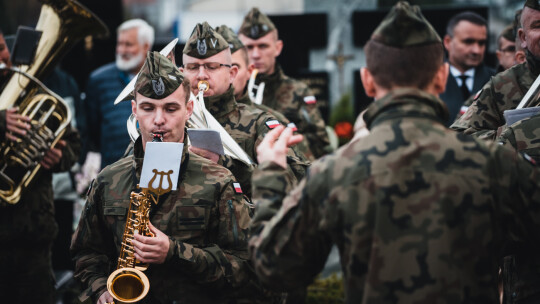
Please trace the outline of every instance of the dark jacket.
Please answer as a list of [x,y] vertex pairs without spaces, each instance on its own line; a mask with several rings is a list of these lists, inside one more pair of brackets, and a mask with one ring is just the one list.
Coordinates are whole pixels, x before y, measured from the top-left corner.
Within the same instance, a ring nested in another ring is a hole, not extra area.
[[[446,126],[450,126],[454,121],[460,110],[465,100],[462,97],[461,89],[458,85],[456,80],[449,71],[449,73],[446,88],[444,93],[440,95],[440,99],[444,101],[448,108],[449,114],[449,119],[446,124]],[[475,69],[475,74],[473,82],[473,88],[471,92],[472,95],[476,94],[482,87],[485,84],[489,81],[491,76],[495,74],[494,70],[482,64]]]
[[101,169],[121,158],[130,141],[126,126],[126,122],[129,116],[132,113],[131,104],[128,100],[114,106],[114,101],[120,93],[129,82],[129,77],[127,73],[119,70],[113,62],[97,69],[90,75],[86,89],[86,98],[84,102],[84,106],[86,115],[86,128],[87,132],[81,141],[84,143],[83,152],[85,154],[89,151],[96,151],[101,153],[102,160]]

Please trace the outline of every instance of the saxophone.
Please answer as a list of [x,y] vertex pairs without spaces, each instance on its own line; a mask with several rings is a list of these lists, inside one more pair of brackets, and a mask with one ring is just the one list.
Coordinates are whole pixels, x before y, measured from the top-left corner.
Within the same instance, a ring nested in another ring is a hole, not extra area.
[[[115,300],[121,303],[135,303],[140,301],[147,295],[150,285],[148,277],[143,272],[148,268],[148,264],[143,264],[134,257],[134,249],[132,242],[135,234],[152,237],[156,236],[150,231],[149,224],[149,214],[153,203],[156,204],[157,200],[152,194],[152,192],[159,194],[171,189],[157,189],[144,187],[140,193],[131,192],[130,197],[130,205],[127,216],[116,270],[109,275],[107,282],[107,288],[109,292]],[[154,142],[162,142],[162,134],[154,134]],[[150,186],[158,175],[156,170],[156,174],[150,182]],[[172,187],[170,181],[168,186]]]

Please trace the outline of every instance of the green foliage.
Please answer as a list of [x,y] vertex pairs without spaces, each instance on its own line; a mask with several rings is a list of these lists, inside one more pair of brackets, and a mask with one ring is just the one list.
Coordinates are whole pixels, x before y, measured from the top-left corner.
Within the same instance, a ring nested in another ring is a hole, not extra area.
[[351,99],[351,93],[346,93],[341,97],[337,103],[333,108],[329,120],[329,125],[333,127],[339,122],[349,122],[353,125],[356,117],[354,117],[352,104]]
[[316,279],[314,283],[309,286],[307,292],[306,304],[330,304],[345,303],[343,280],[334,273],[330,276],[324,279],[321,279],[320,276]]

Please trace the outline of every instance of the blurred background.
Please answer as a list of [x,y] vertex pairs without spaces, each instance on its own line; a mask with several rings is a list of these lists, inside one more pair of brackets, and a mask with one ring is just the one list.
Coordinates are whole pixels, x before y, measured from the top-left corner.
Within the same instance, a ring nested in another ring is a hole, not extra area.
[[[182,47],[197,22],[208,21],[213,27],[226,24],[235,30],[239,28],[245,14],[254,6],[269,15],[278,28],[280,37],[284,42],[284,50],[278,59],[286,74],[305,80],[316,93],[323,116],[331,126],[338,120],[352,120],[371,101],[363,94],[358,71],[365,63],[362,48],[373,30],[396,0],[277,0],[272,1],[254,0],[79,0],[106,23],[111,33],[108,39],[80,42],[64,58],[60,66],[75,78],[83,93],[89,72],[102,65],[114,61],[116,38],[116,27],[125,20],[132,18],[143,18],[156,28],[155,50],[159,50],[177,36],[181,41],[175,52],[181,55]],[[524,0],[411,0],[410,3],[420,5],[426,17],[443,37],[447,21],[453,14],[466,10],[477,12],[488,20],[489,39],[485,62],[492,67],[496,66],[495,50],[497,37],[505,26],[513,21],[515,11],[523,6]],[[18,25],[35,27],[42,4],[37,0],[0,0],[0,27],[6,36],[16,33]],[[177,56],[177,61],[181,62],[181,56]]]

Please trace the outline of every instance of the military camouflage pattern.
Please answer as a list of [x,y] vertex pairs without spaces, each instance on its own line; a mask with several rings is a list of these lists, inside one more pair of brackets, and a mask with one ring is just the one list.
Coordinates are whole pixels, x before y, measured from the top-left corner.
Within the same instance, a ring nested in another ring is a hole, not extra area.
[[[531,72],[529,55],[526,62],[522,64],[516,65],[492,77],[490,81],[484,86],[472,104],[463,115],[452,124],[451,128],[457,131],[473,135],[479,138],[495,140],[496,138],[498,129],[506,123],[503,114],[505,110],[516,108],[536,78],[538,74]],[[538,106],[538,102],[526,105],[526,107]]]
[[184,80],[184,76],[172,61],[158,52],[148,52],[146,59],[139,73],[134,90],[143,96],[154,99],[161,99],[165,98],[177,90]]
[[373,33],[370,39],[389,46],[400,48],[423,45],[442,42],[439,36],[435,30],[422,14],[419,7],[415,5],[411,7],[408,2],[400,1],[393,7]]
[[371,133],[360,140],[352,142],[313,164],[304,178],[295,189],[275,163],[263,163],[256,171],[253,178],[255,211],[249,245],[256,272],[263,282],[279,289],[308,285],[323,267],[333,243],[339,248],[347,303],[498,303],[497,283],[498,265],[503,249],[517,250],[509,240],[537,243],[540,220],[540,172],[519,155],[492,142],[487,143],[453,131],[444,127],[446,108],[440,99],[416,89],[403,89],[394,91],[370,105],[364,117]]
[[[523,250],[514,255],[505,258],[503,270],[503,284],[507,298],[506,303],[517,303],[525,299],[534,302],[540,300],[540,270],[540,260],[536,251]],[[498,140],[499,143],[509,148],[513,148],[522,153],[527,158],[532,158],[537,165],[540,161],[540,115],[536,115],[520,121],[504,129]]]
[[536,162],[540,162],[540,116],[538,114],[529,118],[521,120],[506,128],[499,137],[498,140],[501,144],[515,149],[524,153],[533,158]]
[[221,25],[220,27],[216,27],[215,30],[218,33],[229,43],[229,47],[231,51],[231,53],[234,53],[240,49],[245,48],[245,47],[238,37],[234,32],[232,29],[225,25]]
[[283,114],[298,127],[298,132],[304,135],[307,139],[311,151],[316,158],[321,157],[327,153],[326,148],[329,144],[329,139],[325,129],[325,123],[318,109],[316,102],[312,102],[308,99],[314,96],[306,84],[285,75],[280,66],[276,64],[274,73],[270,75],[258,74],[257,79],[257,83],[264,82],[265,86],[263,97],[263,104]]
[[[241,194],[235,192],[233,184],[235,180],[231,173],[224,168],[194,154],[188,153],[185,145],[179,181],[177,190],[161,196],[159,205],[151,211],[151,223],[170,237],[170,249],[164,264],[152,264],[145,273],[151,282],[147,302],[156,303],[228,303],[233,294],[248,282],[250,272],[246,252],[249,217],[248,205]],[[122,159],[104,169],[93,182],[79,225],[72,240],[71,251],[76,263],[75,277],[83,282],[86,289],[79,299],[83,301],[90,297],[95,301],[105,290],[107,277],[116,268],[131,192],[136,190],[136,185],[139,180],[144,154],[140,138],[134,146],[134,155]]]
[[229,48],[229,43],[219,34],[206,22],[196,25],[190,37],[186,43],[182,53],[192,57],[202,59],[208,58],[213,56],[228,48]]
[[526,1],[524,5],[526,7],[528,7],[536,10],[540,10],[540,1],[536,0],[526,0]]
[[[205,105],[208,110],[255,163],[257,160],[256,148],[270,129],[266,122],[276,121],[274,117],[258,109],[252,108],[245,104],[238,104],[234,98],[234,88],[231,86],[227,92],[221,95],[205,97]],[[244,163],[237,161],[225,156],[221,156],[221,164],[230,170],[242,185],[244,192],[251,198],[251,178],[254,167],[247,167]],[[310,163],[295,149],[289,149],[289,153],[287,161],[290,169],[289,173],[299,180],[304,176],[307,167]]]
[[258,39],[264,36],[270,32],[276,29],[274,23],[264,14],[257,8],[253,7],[244,18],[243,22],[240,27],[239,34],[242,34],[252,39]]
[[[278,120],[280,124],[287,126],[292,126],[289,120],[281,113],[273,109],[261,104],[261,105],[252,102],[247,93],[237,100],[238,103],[245,104],[251,107],[253,107],[262,111],[269,114],[274,117]],[[302,141],[293,148],[300,154],[302,154],[305,159],[310,161],[310,162],[315,160],[315,158],[309,147],[306,137],[304,137]]]

